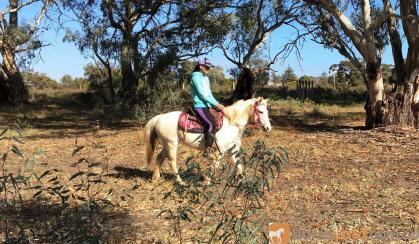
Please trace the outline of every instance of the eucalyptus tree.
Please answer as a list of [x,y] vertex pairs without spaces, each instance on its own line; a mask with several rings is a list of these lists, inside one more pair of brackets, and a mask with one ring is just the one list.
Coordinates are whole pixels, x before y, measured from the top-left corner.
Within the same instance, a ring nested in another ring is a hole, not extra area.
[[[269,38],[274,31],[286,25],[294,27],[298,18],[299,10],[303,4],[301,1],[287,0],[245,0],[243,1],[236,1],[230,6],[231,12],[231,19],[230,31],[225,39],[219,44],[219,48],[223,51],[225,57],[231,62],[236,65],[241,72],[239,76],[238,82],[232,96],[231,100],[244,99],[250,98],[255,95],[254,87],[254,75],[250,70],[252,68],[252,59],[260,59],[260,56],[264,54],[262,47],[268,47],[268,42]],[[265,69],[269,69],[279,56],[289,50],[288,45],[287,47],[272,55],[266,65]]]
[[[386,16],[390,16],[386,20],[390,38],[395,68],[397,89],[397,93],[392,99],[387,102],[388,111],[387,119],[389,123],[393,122],[404,125],[408,125],[413,123],[416,128],[419,128],[419,18],[418,14],[419,2],[414,0],[400,0],[400,3],[396,3],[396,11],[390,2],[383,0],[384,4],[388,4]],[[403,58],[402,44],[402,40],[401,36],[404,36],[408,46],[407,55]],[[395,14],[397,9],[400,15]],[[403,31],[400,30],[400,21]]]
[[[394,124],[419,126],[419,95],[418,91],[419,75],[419,63],[418,58],[419,42],[418,17],[417,12],[418,4],[416,0],[401,0],[399,6],[400,15],[395,14],[391,0],[383,0],[382,4],[372,1],[365,0],[355,1],[313,0],[304,0],[312,5],[309,10],[307,27],[312,29],[314,34],[314,40],[329,48],[335,49],[344,56],[360,71],[369,95],[365,106],[366,112],[366,127],[373,127]],[[392,45],[393,53],[399,84],[403,84],[403,89],[399,89],[401,93],[389,96],[385,95],[381,62],[384,49],[388,44]],[[397,24],[398,20],[402,22],[403,29],[409,47],[405,62],[402,53],[401,33]]]
[[67,28],[64,41],[73,42],[77,45],[82,54],[93,60],[97,69],[100,73],[97,80],[93,83],[98,84],[105,82],[107,88],[109,92],[109,101],[113,103],[118,86],[115,82],[115,68],[117,67],[117,63],[119,50],[118,48],[120,36],[118,32],[110,26],[106,19],[102,17],[99,6],[100,2],[90,1],[85,2],[83,1],[63,0],[63,5],[74,19],[80,26],[80,30],[76,29]]
[[[119,93],[122,97],[131,98],[142,80],[146,87],[155,88],[158,76],[176,62],[201,55],[208,52],[213,44],[220,39],[225,32],[225,22],[226,18],[225,7],[228,1],[224,0],[212,0],[208,1],[200,0],[187,1],[179,0],[168,1],[110,0],[92,0],[79,9],[90,13],[96,17],[86,20],[92,25],[100,22],[102,30],[106,30],[107,36],[103,38],[111,41],[106,42],[112,47],[116,48],[113,53],[117,55],[118,66],[121,70],[122,78],[122,83]],[[84,41],[90,44],[89,48],[93,48],[94,40],[85,37]],[[87,2],[86,1],[70,1],[74,4],[79,5]],[[81,14],[82,20],[86,15]],[[98,33],[94,33],[96,39]],[[99,49],[104,48],[99,45]]]
[[[26,88],[19,68],[24,65],[28,65],[35,56],[35,51],[44,45],[41,40],[41,35],[46,26],[41,24],[45,18],[47,11],[56,3],[52,0],[29,0],[25,1],[13,0],[9,0],[7,5],[4,9],[0,10],[0,52],[1,56],[0,67],[0,101],[7,101],[17,105],[28,102],[28,92]],[[18,14],[27,9],[32,9],[35,13],[32,19],[28,19],[24,22],[21,22],[22,18]]]

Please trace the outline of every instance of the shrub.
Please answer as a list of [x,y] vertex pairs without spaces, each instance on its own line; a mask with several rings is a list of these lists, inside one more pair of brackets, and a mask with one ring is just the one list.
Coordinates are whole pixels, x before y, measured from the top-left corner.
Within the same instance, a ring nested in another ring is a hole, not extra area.
[[145,122],[155,115],[166,112],[184,110],[191,105],[189,94],[174,86],[169,84],[159,84],[158,88],[152,89],[143,89],[138,92],[139,103],[134,106],[135,115],[137,119],[141,122]]
[[[187,158],[185,170],[180,170],[182,178],[186,181],[186,186],[175,183],[173,189],[165,193],[164,199],[170,198],[176,203],[172,209],[165,209],[159,214],[174,222],[174,234],[180,242],[187,241],[215,243],[253,243],[263,241],[268,241],[265,231],[268,225],[267,207],[265,201],[267,194],[271,189],[272,181],[280,171],[284,163],[288,163],[288,155],[285,149],[281,148],[277,149],[270,148],[262,141],[257,141],[254,145],[253,151],[249,154],[244,151],[237,152],[239,157],[238,163],[242,163],[246,170],[243,176],[236,174],[236,165],[223,164],[221,169],[214,171],[210,169],[204,170],[191,158]],[[182,230],[188,222],[190,226],[195,226],[197,231],[193,233],[192,240],[185,240]],[[203,175],[209,179],[210,184],[202,181]]]
[[[18,145],[24,143],[22,126],[19,122],[14,129],[0,129],[0,139],[7,142],[0,159],[0,193],[3,198],[0,202],[0,235],[0,242],[13,243],[48,242],[56,243],[83,242],[95,243],[106,241],[111,231],[108,223],[109,219],[108,215],[115,211],[112,201],[116,197],[125,198],[131,191],[125,191],[121,196],[115,196],[112,186],[107,184],[104,175],[107,171],[106,153],[104,162],[92,161],[83,155],[83,150],[91,146],[96,150],[103,150],[103,145],[94,142],[90,145],[77,145],[73,152],[75,160],[74,166],[77,167],[77,171],[67,179],[60,170],[52,167],[38,167],[43,164],[39,160],[46,155],[39,151],[33,155],[27,156],[20,150]],[[19,157],[21,165],[17,168],[7,164],[12,156]]]

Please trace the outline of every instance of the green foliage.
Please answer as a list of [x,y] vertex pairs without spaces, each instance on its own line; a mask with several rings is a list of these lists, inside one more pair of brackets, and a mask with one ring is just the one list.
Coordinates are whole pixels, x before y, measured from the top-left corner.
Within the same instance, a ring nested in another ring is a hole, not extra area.
[[225,77],[224,70],[221,66],[217,66],[213,68],[212,68],[209,73],[208,75],[211,82],[215,82],[219,84],[223,84],[228,82],[228,79]]
[[[46,155],[42,150],[38,150],[34,155],[28,155],[20,149],[19,145],[25,143],[22,125],[19,120],[14,129],[0,129],[0,141],[6,142],[0,157],[0,193],[2,197],[0,208],[0,222],[1,230],[5,235],[0,237],[0,241],[11,243],[50,242],[59,243],[99,243],[107,240],[111,231],[108,222],[108,211],[114,210],[114,199],[127,201],[132,197],[132,193],[135,188],[125,190],[120,194],[115,194],[111,184],[108,184],[104,177],[108,169],[108,157],[106,147],[101,143],[94,142],[86,145],[78,145],[77,142],[72,154],[75,162],[72,166],[78,169],[67,178],[62,176],[62,171],[42,162]],[[93,161],[84,155],[84,151],[95,150],[103,154],[103,161]],[[15,167],[16,171],[11,171],[7,164],[16,160],[17,157],[19,167]]]
[[[120,93],[122,98],[129,100],[138,88],[138,80],[145,81],[147,86],[154,87],[159,74],[165,72],[170,67],[186,57],[195,57],[209,49],[224,36],[226,27],[225,20],[227,15],[224,8],[227,1],[222,0],[206,1],[176,1],[172,2],[158,1],[141,1],[134,4],[132,1],[111,1],[89,1],[86,5],[86,1],[67,1],[65,6],[73,10],[76,14],[84,31],[79,33],[69,33],[67,40],[77,43],[80,49],[86,53],[94,56],[108,68],[113,63],[118,62],[121,70],[122,82]],[[116,75],[112,74],[112,78],[116,79]]]
[[[377,49],[382,49],[389,44],[389,38],[387,24],[384,20],[381,24],[374,29],[374,41]],[[360,33],[364,33],[364,21],[362,15],[362,8],[361,3],[357,2],[353,3],[355,11],[351,14],[351,18],[356,28]],[[381,18],[385,14],[382,9],[380,9],[375,1],[370,1],[371,7],[371,19],[374,20]]]
[[[338,85],[337,87],[342,86],[346,89],[350,87],[362,86],[364,83],[362,75],[358,69],[349,61],[342,61],[337,64],[332,64],[329,69],[330,73],[332,73],[331,77],[329,77],[329,82],[333,84]],[[394,65],[382,64],[381,69],[384,83],[388,83],[392,84],[396,82],[397,78],[394,69]]]
[[[93,92],[100,100],[105,101],[111,101],[111,93],[108,82],[109,82],[109,78],[106,74],[104,67],[91,64],[89,64],[84,67],[84,74],[88,88],[88,90]],[[114,93],[119,90],[121,85],[121,71],[116,68],[112,68],[112,85],[114,89]]]
[[51,78],[44,73],[42,73],[31,71],[24,71],[26,72],[22,72],[22,76],[27,86],[28,86],[34,89],[40,89],[51,88],[56,89],[60,86],[59,85],[56,81]]
[[[347,89],[339,89],[327,83],[325,85],[324,83],[320,85],[315,83],[314,88],[303,98],[315,103],[320,104],[335,104],[344,106],[349,105],[360,103],[364,103],[367,95],[364,85],[360,86],[351,87]],[[258,96],[262,96],[274,100],[285,100],[290,99],[301,100],[300,94],[296,88],[289,86],[277,88],[264,88],[258,91]]]
[[84,90],[86,89],[88,85],[88,81],[84,78],[79,78],[81,77],[74,78],[67,74],[60,79],[60,80],[63,86],[67,87],[76,88],[81,89],[79,90]]
[[168,112],[170,111],[183,110],[189,106],[191,106],[191,102],[189,102],[190,104],[185,105],[186,101],[191,101],[190,97],[189,93],[186,93],[176,86],[172,84],[160,83],[157,89],[143,89],[138,91],[137,96],[141,100],[134,106],[135,116],[140,122],[144,123],[154,116],[158,114]]
[[[281,148],[277,149],[270,148],[262,141],[257,141],[254,145],[253,151],[249,154],[244,151],[237,152],[239,159],[238,163],[242,164],[245,169],[244,175],[237,175],[236,165],[224,164],[219,170],[202,169],[198,163],[193,162],[193,158],[188,158],[186,162],[187,169],[181,170],[180,174],[187,184],[183,185],[175,184],[172,190],[165,193],[164,199],[171,198],[177,205],[172,209],[165,209],[159,214],[173,221],[175,226],[174,233],[180,242],[187,241],[225,243],[254,243],[267,241],[266,236],[263,232],[268,224],[267,207],[265,201],[267,194],[271,189],[272,179],[276,177],[282,168],[283,164],[288,163],[288,155],[285,149]],[[184,240],[182,230],[188,222],[198,227],[193,240]],[[207,183],[202,181],[202,175],[208,179]]]
[[347,88],[351,86],[354,86],[359,85],[364,83],[362,75],[360,72],[351,62],[347,61],[342,61],[338,64],[335,64],[331,65],[329,69],[330,73],[332,73],[332,77],[330,77],[330,83],[331,81],[334,85],[338,84]]
[[282,26],[284,22],[289,21],[294,18],[295,10],[298,4],[294,1],[235,1],[236,6],[233,10],[230,21],[225,23],[229,28],[229,32],[225,39],[222,39],[221,42],[225,55],[238,66],[244,65],[248,65],[252,66],[251,59],[258,59],[262,57],[263,47],[266,47],[265,38],[269,36],[274,31]]
[[312,81],[312,77],[306,76],[308,75],[303,75],[303,76],[299,78],[299,81],[307,82],[308,81]]
[[289,65],[288,67],[281,76],[281,80],[283,84],[290,83],[288,82],[293,82],[297,81],[297,77],[294,72],[292,68]]

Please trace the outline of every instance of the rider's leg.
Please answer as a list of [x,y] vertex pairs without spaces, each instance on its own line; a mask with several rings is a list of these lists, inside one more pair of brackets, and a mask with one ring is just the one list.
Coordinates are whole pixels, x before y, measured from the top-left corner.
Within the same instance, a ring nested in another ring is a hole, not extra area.
[[194,108],[194,110],[196,114],[199,118],[203,124],[204,128],[204,132],[205,146],[204,155],[205,157],[209,156],[210,153],[212,148],[213,141],[215,137],[215,133],[214,135],[216,124],[214,119],[210,113],[208,108]]
[[207,157],[208,157],[211,152],[212,148],[213,141],[215,136],[214,134],[207,131],[204,136],[205,138],[205,145],[204,156]]

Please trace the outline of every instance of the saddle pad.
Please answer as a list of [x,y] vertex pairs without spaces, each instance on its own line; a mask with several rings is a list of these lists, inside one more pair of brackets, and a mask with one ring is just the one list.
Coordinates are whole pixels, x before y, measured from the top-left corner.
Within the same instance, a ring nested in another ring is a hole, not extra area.
[[[185,112],[182,112],[179,117],[178,121],[178,125],[180,129],[186,132],[191,133],[203,133],[204,131],[203,127],[200,122],[199,119],[192,115]],[[223,117],[222,112],[217,112],[216,117],[216,128],[215,132],[216,132],[222,127],[223,121]]]

